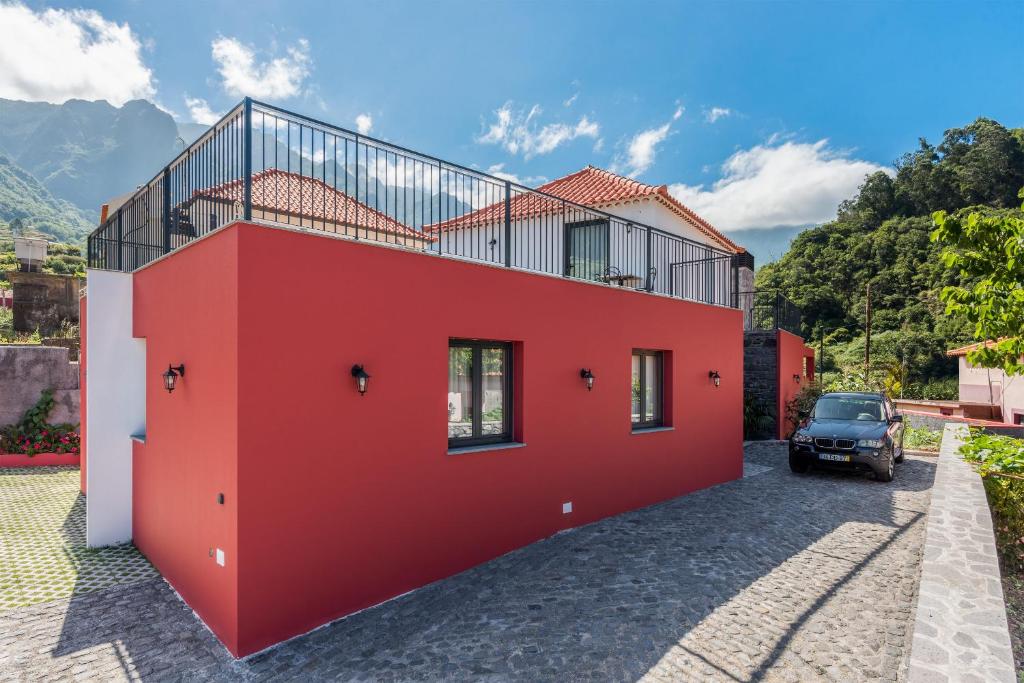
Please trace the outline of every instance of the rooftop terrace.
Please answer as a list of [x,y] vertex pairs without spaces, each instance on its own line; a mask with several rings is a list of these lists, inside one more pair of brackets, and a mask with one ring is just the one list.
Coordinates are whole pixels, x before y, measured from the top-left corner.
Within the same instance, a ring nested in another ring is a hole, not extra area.
[[[291,226],[515,269],[586,280],[716,305],[748,308],[738,282],[735,256],[743,250],[659,187],[647,185],[590,167],[535,189],[246,98],[113,211],[88,238],[89,267],[131,272],[235,220]],[[695,240],[596,208],[650,196],[695,227]]]

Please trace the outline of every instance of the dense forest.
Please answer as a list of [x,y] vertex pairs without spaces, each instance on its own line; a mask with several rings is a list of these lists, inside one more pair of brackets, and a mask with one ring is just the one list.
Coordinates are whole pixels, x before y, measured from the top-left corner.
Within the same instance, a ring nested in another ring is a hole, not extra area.
[[872,314],[871,359],[867,382],[879,387],[886,383],[908,398],[956,398],[956,363],[945,356],[945,350],[972,341],[964,323],[947,317],[938,296],[944,286],[955,283],[956,273],[945,267],[939,257],[940,248],[930,240],[933,211],[981,210],[987,212],[1020,211],[1018,192],[1024,185],[1024,128],[1007,129],[994,120],[979,118],[968,126],[947,130],[940,145],[934,146],[921,138],[919,149],[896,160],[894,173],[879,172],[867,177],[855,197],[840,204],[835,220],[800,233],[780,261],[763,266],[756,275],[758,289],[778,290],[803,308],[805,337],[824,347],[823,370],[853,375],[863,374],[868,284]]

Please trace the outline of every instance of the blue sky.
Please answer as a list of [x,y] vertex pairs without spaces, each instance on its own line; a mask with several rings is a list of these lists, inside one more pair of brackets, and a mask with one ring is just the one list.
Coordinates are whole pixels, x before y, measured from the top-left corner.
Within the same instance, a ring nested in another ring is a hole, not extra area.
[[143,96],[184,120],[207,119],[237,103],[243,92],[354,129],[359,121],[370,134],[439,156],[536,184],[593,163],[655,184],[668,183],[674,193],[725,230],[824,221],[869,171],[888,166],[923,135],[936,142],[944,129],[987,115],[1009,126],[1024,126],[1024,2],[300,2],[0,2],[13,39],[0,49],[0,97],[62,101],[70,96],[117,101]]

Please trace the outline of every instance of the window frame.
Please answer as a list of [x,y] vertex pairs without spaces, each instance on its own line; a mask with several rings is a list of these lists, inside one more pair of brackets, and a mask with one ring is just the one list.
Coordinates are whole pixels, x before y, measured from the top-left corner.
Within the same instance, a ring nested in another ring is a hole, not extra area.
[[[631,353],[630,380],[630,420],[632,431],[640,431],[665,427],[664,408],[665,384],[665,352],[661,350],[634,348]],[[650,421],[643,418],[647,414],[646,405],[646,365],[645,358],[653,356],[656,360],[656,372],[659,377],[658,389],[655,399],[655,408],[652,412],[653,417]],[[639,408],[640,421],[632,421],[632,358],[639,356],[639,390],[640,402]]]
[[[611,268],[611,247],[610,220],[606,218],[597,218],[564,223],[563,266],[563,273],[565,277],[594,282],[602,282],[602,276],[607,275]],[[593,227],[604,227],[603,237],[604,255],[606,260],[604,272],[596,273],[591,273],[591,278],[571,273],[577,267],[573,260],[575,255],[572,251],[574,231]]]
[[[455,348],[468,348],[472,350],[471,361],[472,375],[471,379],[472,393],[472,418],[471,437],[448,437],[448,449],[455,449],[514,442],[513,424],[513,343],[491,340],[450,338],[448,346],[450,360],[450,349]],[[499,434],[482,435],[484,393],[483,388],[482,357],[484,349],[492,350],[499,349],[503,353],[502,430]]]

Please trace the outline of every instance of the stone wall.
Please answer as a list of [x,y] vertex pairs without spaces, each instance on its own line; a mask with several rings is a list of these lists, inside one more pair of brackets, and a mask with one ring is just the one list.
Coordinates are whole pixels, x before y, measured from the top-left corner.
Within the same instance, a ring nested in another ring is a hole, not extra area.
[[755,330],[744,332],[744,389],[745,397],[752,396],[763,403],[772,419],[765,430],[760,434],[750,435],[750,438],[769,439],[776,438],[777,413],[778,349],[777,332]]
[[77,323],[79,318],[79,294],[81,286],[81,278],[41,273],[11,272],[10,276],[13,290],[13,322],[15,331],[31,333],[37,330],[43,336],[51,336],[59,329],[62,319]]
[[68,349],[30,345],[0,345],[0,426],[18,422],[26,410],[37,402],[43,390],[49,388],[54,390],[55,407],[47,419],[52,423],[79,423],[79,364],[69,362]]
[[959,455],[958,448],[968,427],[949,423],[945,428],[929,508],[923,561],[907,679],[912,682],[943,681],[980,681],[1013,683],[1016,679],[990,511],[981,478]]

